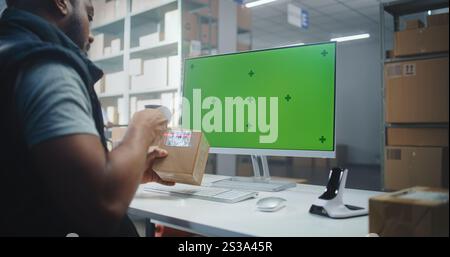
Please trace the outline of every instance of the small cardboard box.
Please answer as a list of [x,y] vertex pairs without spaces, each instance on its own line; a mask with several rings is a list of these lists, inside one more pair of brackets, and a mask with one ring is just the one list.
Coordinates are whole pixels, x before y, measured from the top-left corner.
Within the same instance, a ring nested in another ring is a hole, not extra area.
[[238,27],[241,29],[250,30],[251,28],[251,10],[248,8],[241,6],[237,6],[237,19]]
[[415,187],[396,192],[373,197],[369,199],[369,232],[378,234],[379,236],[392,237],[416,236],[423,237],[449,237],[449,213],[448,190],[428,188],[426,187]]
[[217,46],[218,38],[217,30],[217,26],[215,25],[209,26],[211,25],[206,24],[202,24],[201,27],[201,39],[202,43],[207,44],[208,44],[214,47]]
[[410,29],[401,31],[395,33],[394,52],[395,56],[399,57],[406,56],[421,54],[437,53],[442,52],[448,52],[449,48],[449,29],[448,24],[444,26],[433,26],[425,28],[414,29]]
[[189,12],[183,12],[183,32],[184,40],[189,40],[187,41],[194,40],[199,40],[200,35],[199,31],[199,27],[198,18],[196,15]]
[[413,20],[406,20],[405,22],[406,26],[406,30],[415,29],[423,28],[424,26],[423,22],[421,20],[417,19]]
[[163,180],[180,183],[196,185],[200,185],[205,171],[209,150],[209,145],[207,140],[203,133],[184,130],[174,130],[176,129],[166,132],[160,146],[161,148],[167,150],[169,154],[166,158],[156,160],[153,167],[155,171]]
[[442,187],[448,188],[449,170],[448,147],[396,147],[390,146],[386,147],[385,160],[385,170],[384,179],[385,189],[390,190],[399,190],[415,186]]
[[387,128],[387,144],[390,146],[439,146],[448,147],[448,128]]
[[442,13],[444,14],[440,14],[427,16],[427,23],[428,27],[438,26],[442,26],[449,25],[449,13]]
[[449,88],[448,57],[425,60],[407,61],[403,62],[385,64],[386,100],[386,122],[393,123],[445,123],[449,122]]

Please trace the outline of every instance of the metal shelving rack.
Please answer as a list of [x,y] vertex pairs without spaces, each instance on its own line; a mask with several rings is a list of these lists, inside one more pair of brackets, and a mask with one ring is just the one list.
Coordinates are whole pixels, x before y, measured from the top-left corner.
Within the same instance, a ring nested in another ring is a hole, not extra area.
[[381,186],[384,190],[385,160],[385,147],[387,142],[386,129],[391,127],[422,128],[448,128],[448,123],[442,124],[443,123],[433,124],[420,124],[410,123],[406,124],[390,123],[385,123],[385,90],[384,67],[385,63],[392,63],[404,61],[422,60],[431,59],[442,57],[448,57],[448,53],[428,54],[424,54],[407,57],[386,58],[386,13],[390,14],[393,18],[393,27],[395,32],[400,30],[400,18],[407,15],[439,9],[449,7],[449,0],[399,0],[394,2],[382,3],[380,5],[380,19],[381,61],[382,94],[382,124],[381,133],[382,137],[380,150],[381,150],[380,158],[381,166]]

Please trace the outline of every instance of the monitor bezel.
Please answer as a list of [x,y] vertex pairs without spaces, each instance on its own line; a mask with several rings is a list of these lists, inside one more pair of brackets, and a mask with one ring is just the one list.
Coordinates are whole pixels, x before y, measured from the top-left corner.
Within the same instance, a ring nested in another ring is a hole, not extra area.
[[[233,148],[211,147],[208,153],[217,154],[244,155],[256,155],[273,156],[294,157],[317,158],[336,158],[336,100],[337,86],[336,75],[337,53],[337,42],[332,41],[328,42],[322,42],[307,44],[295,44],[277,47],[251,50],[231,53],[215,54],[206,56],[188,57],[183,60],[182,85],[180,91],[182,97],[184,97],[184,87],[186,75],[186,69],[184,69],[188,60],[207,58],[230,55],[234,55],[258,52],[282,49],[291,48],[304,47],[316,45],[333,44],[335,49],[334,82],[334,107],[333,134],[334,132],[333,141],[333,150],[328,151],[326,150],[291,150],[273,149],[251,148]],[[181,105],[183,110],[184,106]]]

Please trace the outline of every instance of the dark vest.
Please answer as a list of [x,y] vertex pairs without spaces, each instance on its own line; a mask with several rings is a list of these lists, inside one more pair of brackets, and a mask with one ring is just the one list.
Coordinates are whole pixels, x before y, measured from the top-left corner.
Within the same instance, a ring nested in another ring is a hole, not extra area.
[[[107,151],[101,107],[93,86],[103,75],[102,70],[95,66],[69,38],[56,27],[39,17],[27,12],[9,7],[2,15],[0,22],[0,108],[1,115],[0,134],[2,142],[0,146],[0,235],[23,236],[64,236],[68,233],[75,232],[77,228],[73,227],[56,204],[50,200],[50,192],[47,192],[41,180],[32,167],[29,150],[24,141],[22,125],[18,119],[14,96],[17,77],[24,70],[34,64],[49,61],[57,61],[70,66],[80,75],[89,93],[95,124],[106,152]],[[134,227],[126,230],[133,231]],[[128,219],[126,224],[131,225]]]

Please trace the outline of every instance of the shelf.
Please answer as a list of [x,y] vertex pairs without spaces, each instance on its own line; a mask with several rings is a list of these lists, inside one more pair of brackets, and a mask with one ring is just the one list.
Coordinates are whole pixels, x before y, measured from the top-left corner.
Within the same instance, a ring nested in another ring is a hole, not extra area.
[[156,23],[164,19],[164,14],[169,11],[175,10],[179,7],[178,6],[177,0],[162,0],[153,6],[148,8],[148,9],[137,11],[139,12],[131,13],[131,17],[132,25],[135,27],[144,25],[150,22]]
[[449,57],[448,52],[442,52],[444,53],[439,53],[427,54],[411,56],[403,57],[398,57],[387,59],[386,58],[385,63],[392,63],[408,61],[424,60],[431,59]]
[[98,94],[98,98],[101,99],[114,98],[118,98],[123,96],[124,94],[122,93],[117,92],[113,93],[104,93]]
[[109,21],[105,23],[92,27],[92,31],[96,34],[101,33],[105,33],[115,35],[120,35],[124,34],[124,17]]
[[101,68],[106,72],[112,72],[116,71],[123,70],[123,52],[120,52],[120,53],[112,55],[101,57],[102,58],[92,60],[95,64]]
[[251,29],[244,28],[238,27],[238,34],[251,33]]
[[197,13],[206,8],[208,8],[208,4],[204,3],[200,3],[192,0],[188,0],[183,2],[183,8],[188,10],[188,12],[193,13]]
[[419,12],[425,12],[429,10],[444,8],[449,6],[449,0],[425,0],[427,1],[421,0],[401,0],[399,1],[384,3],[383,6],[384,10],[394,16],[399,16],[411,14]]
[[147,59],[156,58],[162,56],[168,56],[177,55],[178,49],[178,42],[160,42],[159,44],[151,46],[145,47],[138,47],[130,49],[131,59],[136,58]]
[[132,91],[129,92],[130,96],[135,96],[148,94],[159,93],[175,91],[179,90],[178,89],[178,87],[170,87],[167,86],[163,87],[159,87],[146,90]]

